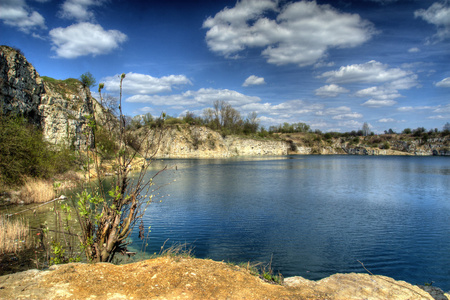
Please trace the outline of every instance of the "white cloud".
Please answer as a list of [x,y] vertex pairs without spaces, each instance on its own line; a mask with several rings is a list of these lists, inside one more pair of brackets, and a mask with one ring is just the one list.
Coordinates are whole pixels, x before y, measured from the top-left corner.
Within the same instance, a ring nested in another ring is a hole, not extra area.
[[[182,75],[174,75],[164,76],[160,78],[156,78],[149,75],[130,72],[126,74],[126,75],[123,81],[123,92],[126,94],[137,94],[141,95],[162,93],[167,92],[171,92],[173,87],[188,84],[192,84],[190,80],[186,76]],[[118,92],[120,87],[120,75],[116,75],[114,76],[107,77],[102,80],[105,85],[105,89],[112,92]]]
[[261,85],[266,84],[266,83],[263,77],[259,77],[254,75],[252,75],[248,77],[242,85],[244,87],[246,87],[252,85]]
[[323,110],[320,110],[316,111],[315,115],[320,116],[332,116],[332,119],[337,120],[351,119],[358,118],[362,118],[363,116],[362,114],[354,112],[352,112],[350,107],[345,106],[341,106],[339,107],[334,107]]
[[364,106],[378,108],[380,107],[391,106],[395,105],[397,102],[393,100],[377,100],[371,99],[362,104]]
[[362,118],[363,116],[362,114],[354,112],[355,113],[343,114],[337,115],[332,117],[332,119],[337,120],[349,119]]
[[432,112],[439,113],[450,113],[450,104],[448,104],[444,106],[439,106]]
[[94,13],[87,9],[91,6],[99,6],[103,4],[104,0],[66,0],[61,7],[60,16],[67,19],[74,19],[78,21],[90,21],[94,20]]
[[416,47],[415,47],[408,49],[408,52],[411,53],[415,53],[420,52],[420,49]]
[[[367,41],[375,32],[371,23],[362,19],[356,14],[341,13],[329,5],[319,5],[314,1],[302,1],[294,3],[287,3],[278,9],[278,1],[264,0],[243,0],[237,2],[233,8],[225,8],[214,16],[209,18],[203,23],[203,27],[208,29],[206,36],[206,41],[210,50],[226,57],[233,57],[246,48],[263,48],[262,55],[267,58],[268,62],[275,65],[296,64],[300,66],[312,65],[325,57],[329,48],[336,48],[355,47]],[[269,15],[277,17],[271,19]]]
[[36,11],[34,11],[26,5],[25,0],[2,0],[0,3],[0,19],[7,25],[14,27],[16,27],[21,31],[25,33],[30,33],[30,32],[39,28],[44,29],[46,28],[45,24],[45,20],[43,16]]
[[437,28],[437,33],[432,37],[437,41],[441,41],[450,38],[450,2],[448,1],[441,2],[443,3],[437,2],[433,3],[427,10],[423,9],[417,10],[414,14],[416,18],[419,17],[427,22],[436,26]]
[[441,115],[437,115],[435,116],[431,116],[427,118],[430,119],[437,119],[435,120],[447,119],[447,118]]
[[64,28],[59,27],[54,29],[49,32],[53,45],[52,50],[56,51],[57,57],[66,58],[74,58],[86,55],[97,55],[106,54],[119,47],[120,44],[127,40],[127,36],[118,30],[104,30],[101,25],[83,22],[82,23],[74,24],[68,27]]
[[389,66],[373,60],[366,63],[343,66],[336,70],[323,73],[319,78],[327,78],[326,81],[329,82],[344,84],[355,83],[362,83],[379,84],[381,85],[369,87],[358,91],[353,95],[358,97],[371,99],[361,105],[372,107],[392,106],[398,102],[393,100],[402,96],[397,90],[408,89],[418,85],[417,80],[418,76],[412,72],[404,70],[400,68],[389,68]]
[[291,100],[275,105],[271,106],[269,114],[278,115],[286,115],[288,116],[304,114],[311,114],[324,108],[323,104],[310,103],[302,100]]
[[137,110],[142,113],[150,113],[148,112],[152,113],[153,112],[154,114],[155,110],[151,107],[146,107],[148,106],[140,108]]
[[383,118],[379,120],[376,122],[382,123],[386,123],[395,122],[395,119],[391,118]]
[[323,97],[336,97],[341,94],[350,92],[346,89],[335,84],[330,84],[332,85],[326,85],[319,88],[315,90],[315,94],[318,96]]
[[435,84],[438,87],[445,87],[449,88],[450,86],[450,77],[447,77],[440,81]]
[[437,109],[440,107],[424,106],[418,106],[414,107],[410,106],[405,106],[407,107],[401,107],[397,108],[398,111],[405,112],[409,112],[419,110]]
[[[338,126],[349,128],[361,128],[363,124],[364,123],[359,122],[355,120],[350,120],[348,121],[338,122]],[[369,127],[372,127],[370,124],[369,125]]]
[[245,95],[238,92],[226,89],[219,89],[203,88],[196,91],[188,91],[181,94],[168,95],[164,96],[156,95],[137,95],[127,98],[125,102],[144,103],[150,103],[154,105],[165,105],[172,106],[176,105],[193,106],[197,106],[212,105],[214,101],[225,101],[234,107],[239,107],[246,104],[254,103],[262,101],[259,97]]
[[202,88],[197,91],[189,91],[183,94],[189,97],[193,97],[196,101],[200,103],[211,104],[216,101],[225,101],[234,107],[238,107],[246,104],[258,102],[262,101],[259,97],[253,96],[248,96],[233,90],[223,89]]
[[403,70],[399,68],[389,68],[389,66],[373,60],[363,64],[354,64],[340,67],[338,70],[326,72],[319,76],[321,78],[327,78],[326,82],[341,83],[353,83],[357,82],[362,83],[379,83],[390,82],[398,80],[414,75],[412,72]]
[[409,89],[413,87],[418,87],[419,85],[417,81],[418,77],[416,74],[411,74],[408,76],[406,76],[402,78],[397,79],[385,84],[386,89],[401,90]]
[[372,97],[373,99],[380,100],[392,100],[401,97],[397,90],[393,90],[385,89],[378,87],[371,87],[359,91],[355,93],[355,96],[364,98],[368,98]]
[[329,108],[324,111],[323,114],[326,115],[333,115],[346,114],[351,112],[351,108],[346,106],[341,106],[339,107]]

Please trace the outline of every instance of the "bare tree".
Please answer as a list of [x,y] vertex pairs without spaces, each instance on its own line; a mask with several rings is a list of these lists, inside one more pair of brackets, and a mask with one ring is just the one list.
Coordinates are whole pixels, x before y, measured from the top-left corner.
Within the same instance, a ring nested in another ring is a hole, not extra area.
[[367,122],[364,122],[362,129],[364,137],[365,136],[367,136],[371,134],[371,131],[369,126]]
[[450,131],[450,124],[448,121],[443,127],[443,131]]

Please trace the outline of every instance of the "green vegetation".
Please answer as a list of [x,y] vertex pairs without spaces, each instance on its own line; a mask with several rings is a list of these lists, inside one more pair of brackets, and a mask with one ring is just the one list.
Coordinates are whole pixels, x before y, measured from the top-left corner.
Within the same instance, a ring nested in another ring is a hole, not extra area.
[[[41,79],[49,85],[52,89],[54,91],[59,94],[65,99],[69,101],[73,100],[66,97],[68,96],[65,95],[72,94],[78,94],[79,90],[82,86],[82,81],[81,83],[78,79],[70,78],[64,80],[60,80],[45,76],[41,76]],[[80,104],[82,104],[82,100],[77,101],[79,102],[73,103],[71,108],[75,110],[79,108]]]
[[90,72],[86,72],[80,76],[80,80],[84,87],[85,87],[89,88],[94,86],[96,82],[95,78],[93,76]]
[[[88,156],[92,158],[92,163],[88,162],[86,169],[89,180],[89,188],[85,188],[83,192],[79,194],[74,202],[76,217],[81,228],[81,232],[78,236],[81,242],[81,246],[87,259],[94,262],[112,262],[117,253],[127,253],[128,238],[134,228],[137,221],[142,218],[145,210],[152,200],[152,196],[150,190],[153,178],[144,178],[151,163],[145,159],[140,161],[140,172],[135,178],[130,177],[131,165],[136,159],[142,143],[146,140],[150,143],[159,143],[162,136],[164,120],[159,121],[161,125],[157,130],[146,130],[145,134],[138,139],[135,134],[129,131],[127,120],[122,112],[122,85],[126,74],[122,74],[120,82],[120,95],[118,104],[120,121],[116,130],[100,131],[97,122],[101,120],[94,114],[86,116],[89,121],[88,127],[85,133],[87,139],[94,142],[86,148]],[[106,147],[110,149],[115,161],[115,171],[114,182],[110,191],[105,191],[102,183],[103,177],[99,167],[100,154]],[[117,141],[117,147],[112,146],[98,138],[100,132],[106,136],[104,139],[110,141]],[[142,153],[143,157],[150,158],[154,155],[148,149],[146,153]],[[115,124],[101,124],[106,128],[112,128]],[[95,174],[95,180],[90,177],[91,169]],[[159,171],[155,176],[164,170]]]
[[58,173],[62,173],[69,170],[74,164],[74,155],[68,148],[51,146],[44,139],[42,133],[37,127],[28,123],[25,118],[13,116],[0,116],[0,143],[3,147],[0,147],[0,186],[4,188],[7,186],[15,186],[23,184],[25,176],[48,179]]
[[[269,282],[278,284],[282,284],[284,279],[284,278],[281,273],[279,273],[275,274],[273,269],[271,267],[271,261],[267,264],[257,263],[252,263],[248,262],[246,263],[242,263],[236,264],[241,268],[246,269],[251,275],[260,277],[262,279]],[[234,263],[228,262],[227,264],[231,266],[235,265]]]

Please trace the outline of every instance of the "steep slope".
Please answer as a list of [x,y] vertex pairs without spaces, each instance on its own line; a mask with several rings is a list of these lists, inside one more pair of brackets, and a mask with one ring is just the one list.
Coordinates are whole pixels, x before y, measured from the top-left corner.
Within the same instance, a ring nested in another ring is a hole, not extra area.
[[57,80],[40,76],[33,66],[29,63],[20,51],[7,46],[0,46],[0,114],[18,114],[26,117],[28,121],[42,128],[45,138],[53,144],[64,144],[79,148],[86,143],[86,139],[82,132],[86,129],[87,121],[85,116],[91,114],[94,110],[99,114],[103,113],[101,107],[91,95],[88,87],[84,87],[81,82],[75,79]]
[[[281,140],[272,140],[244,138],[236,136],[229,136],[223,137],[220,133],[203,126],[178,125],[168,127],[164,133],[157,152],[157,157],[172,158],[225,158],[237,156],[254,156],[277,155],[287,155],[289,144]],[[153,147],[156,147],[157,143],[153,143]]]

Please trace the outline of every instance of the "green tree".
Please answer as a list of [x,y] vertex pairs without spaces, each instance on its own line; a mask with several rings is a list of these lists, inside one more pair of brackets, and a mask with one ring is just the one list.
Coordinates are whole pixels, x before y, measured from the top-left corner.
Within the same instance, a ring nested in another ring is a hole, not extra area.
[[[86,72],[80,76],[80,81],[82,82],[83,86],[89,88],[95,85],[96,81],[92,74],[90,72]],[[99,92],[103,87],[104,86],[99,87]],[[104,84],[99,84],[102,85]]]

